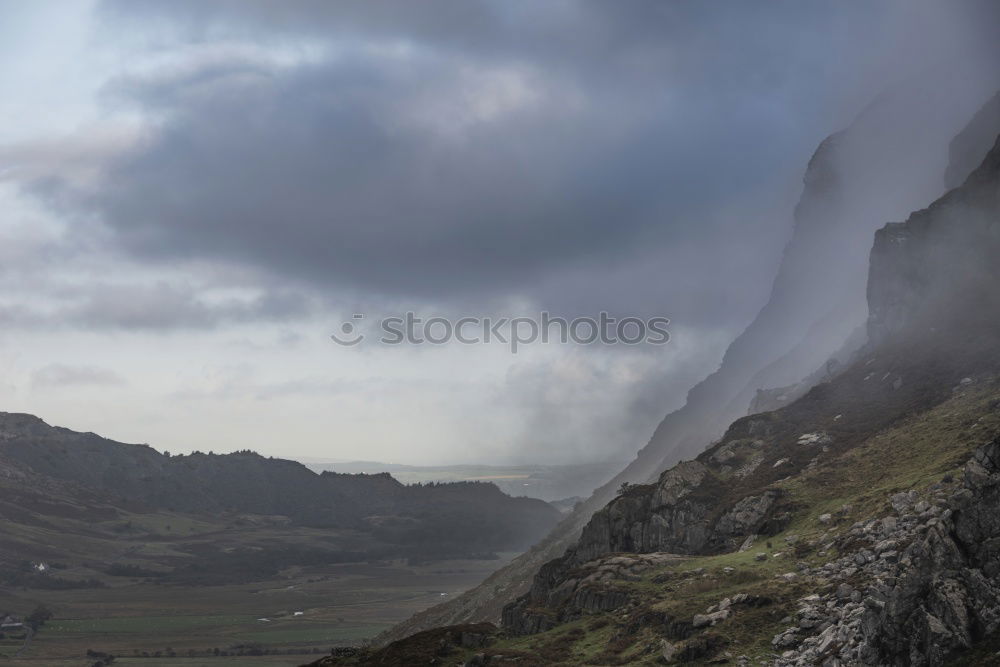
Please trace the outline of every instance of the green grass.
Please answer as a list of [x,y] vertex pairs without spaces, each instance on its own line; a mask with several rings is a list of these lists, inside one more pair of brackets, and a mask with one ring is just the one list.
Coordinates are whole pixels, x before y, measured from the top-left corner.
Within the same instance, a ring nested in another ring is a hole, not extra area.
[[128,525],[128,532],[135,533],[147,533],[158,536],[167,537],[184,537],[201,534],[212,533],[224,529],[224,525],[189,516],[167,513],[157,513],[155,514],[125,514],[113,521],[105,522],[103,526],[114,531],[116,528],[120,530]]
[[[125,665],[140,667],[226,667],[244,665],[250,665],[254,667],[297,667],[320,656],[249,656],[198,658],[181,657],[167,658],[137,658],[121,657],[116,659],[114,666]],[[65,663],[75,667],[80,664],[79,661]]]
[[341,627],[327,625],[299,628],[280,628],[256,631],[250,633],[234,635],[233,639],[242,641],[262,643],[270,645],[289,644],[306,644],[310,645],[322,642],[333,644],[342,643],[354,643],[364,638],[371,637],[388,628],[392,624],[371,624],[367,625],[352,625]]
[[[245,584],[204,587],[154,585],[116,577],[113,588],[60,591],[50,590],[0,590],[0,607],[24,614],[43,603],[56,614],[33,641],[25,659],[31,665],[63,664],[82,665],[87,648],[130,657],[135,651],[153,653],[170,647],[182,655],[251,642],[282,651],[318,648],[324,654],[337,644],[357,644],[441,599],[439,591],[456,592],[477,584],[501,561],[453,561],[411,567],[400,563],[383,565],[347,564],[297,569],[286,576]],[[0,643],[0,653],[11,655],[21,643]],[[293,610],[304,610],[302,618],[289,615]],[[272,619],[268,624],[256,621],[262,616]],[[196,664],[186,660],[178,664]]]
[[[882,516],[892,511],[887,498],[894,493],[914,489],[923,494],[929,486],[950,475],[960,479],[962,468],[975,448],[1000,434],[1000,414],[995,407],[1000,390],[995,383],[984,383],[964,390],[927,411],[909,417],[877,433],[846,452],[821,458],[818,466],[774,485],[786,489],[793,517],[785,530],[777,535],[759,538],[749,551],[685,558],[648,572],[639,581],[616,584],[632,590],[643,608],[667,613],[674,618],[687,620],[723,599],[739,593],[770,597],[772,604],[760,607],[736,606],[731,617],[710,630],[723,639],[729,653],[758,659],[774,655],[771,638],[789,625],[780,620],[795,611],[800,597],[827,589],[833,585],[818,580],[783,582],[776,575],[796,571],[799,562],[817,565],[838,557],[835,553],[819,555],[821,544],[843,533],[855,522]],[[617,612],[589,616],[534,636],[500,640],[494,650],[565,656],[565,664],[655,664],[658,637],[644,630],[629,639],[631,646],[619,654],[609,650],[609,643],[622,624]],[[819,515],[838,512],[846,504],[852,508],[830,524],[820,524]],[[794,535],[798,550],[784,539]],[[761,552],[769,555],[763,562],[754,558]],[[704,568],[702,576],[689,573]]]
[[195,631],[215,626],[227,626],[242,625],[256,622],[255,617],[247,615],[224,615],[190,616],[178,615],[176,616],[136,616],[82,619],[55,619],[45,626],[45,633],[51,635],[62,633],[85,633],[89,635],[110,634],[150,634]]
[[[545,665],[657,665],[665,633],[675,633],[672,643],[687,649],[711,636],[715,641],[701,659],[685,664],[709,664],[722,649],[733,656],[746,655],[754,662],[774,656],[771,638],[787,627],[803,596],[831,590],[833,582],[798,574],[801,563],[814,567],[839,556],[829,544],[855,522],[889,513],[888,497],[895,492],[913,489],[925,494],[928,486],[960,471],[974,448],[1000,433],[1000,416],[995,409],[1000,388],[996,383],[983,383],[950,396],[938,404],[925,403],[921,413],[895,420],[875,419],[849,424],[851,437],[821,454],[815,467],[778,481],[773,473],[760,476],[756,485],[733,491],[734,499],[777,486],[788,492],[781,500],[781,511],[791,513],[784,531],[758,540],[748,551],[679,558],[647,572],[637,581],[618,581],[614,585],[630,590],[633,608],[585,616],[534,636],[498,638],[488,652],[508,656],[526,667]],[[740,592],[754,597],[755,604],[735,604],[728,619],[707,630],[698,630],[689,639],[680,639],[693,616]],[[473,651],[460,648],[439,663],[443,665],[461,665]],[[415,644],[404,643],[396,648],[420,658],[428,648]],[[810,404],[808,419],[834,421],[833,416]],[[667,625],[659,627],[648,625],[649,614],[665,614]],[[818,517],[826,512],[836,515],[832,523],[820,523]],[[810,428],[808,420],[800,419],[793,425],[796,430]],[[788,571],[798,575],[791,582],[777,578]]]
[[789,491],[793,502],[801,507],[787,531],[815,535],[828,530],[817,522],[821,514],[836,511],[846,504],[852,507],[848,523],[882,515],[890,510],[888,499],[891,494],[912,489],[919,491],[949,475],[958,475],[974,449],[1000,431],[1000,416],[992,405],[997,394],[996,388],[988,386],[968,390],[922,414],[910,417],[894,428],[875,435],[864,443],[813,471],[808,471],[779,485]]

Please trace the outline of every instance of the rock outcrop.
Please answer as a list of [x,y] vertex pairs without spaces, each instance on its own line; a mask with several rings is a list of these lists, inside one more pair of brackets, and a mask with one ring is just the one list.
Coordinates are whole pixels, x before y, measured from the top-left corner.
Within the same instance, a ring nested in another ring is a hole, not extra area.
[[[698,555],[734,551],[759,535],[775,534],[785,528],[784,488],[774,482],[810,471],[830,452],[844,453],[877,433],[881,424],[939,402],[950,388],[976,384],[971,377],[959,380],[962,372],[996,373],[1000,338],[1000,186],[1000,141],[998,137],[986,158],[961,186],[903,222],[879,230],[872,254],[868,293],[870,304],[868,360],[857,362],[842,375],[775,413],[747,417],[734,423],[721,441],[692,461],[680,463],[662,474],[654,485],[624,486],[621,495],[593,515],[575,546],[540,569],[528,594],[504,608],[503,626],[513,634],[545,630],[581,613],[579,572],[618,552]],[[836,548],[844,555],[817,568],[805,567],[782,576],[789,582],[840,580],[844,585],[804,606],[798,625],[776,635],[772,645],[782,651],[778,665],[940,665],[953,652],[966,649],[1000,626],[1000,438],[977,450],[965,468],[964,486],[945,501],[918,501],[916,491],[894,494],[888,502],[897,514],[856,526]],[[697,628],[727,619],[711,610],[693,623]],[[845,418],[865,426],[840,431]],[[604,590],[614,608],[626,600]],[[834,515],[820,514],[818,523],[830,525]]]
[[[884,92],[845,129],[823,139],[806,168],[803,191],[794,213],[794,227],[766,305],[750,325],[729,347],[719,369],[691,390],[685,407],[666,417],[633,464],[610,484],[613,490],[623,481],[645,481],[682,459],[698,453],[732,421],[745,414],[758,389],[796,384],[834,358],[844,363],[863,341],[851,335],[867,318],[865,284],[871,235],[887,220],[900,219],[916,207],[943,194],[941,175],[948,165],[948,143],[958,134],[980,134],[970,130],[969,120],[980,107],[984,94],[978,87],[969,91],[968,82],[942,81],[935,87],[922,80]],[[970,171],[979,161],[967,165]]]
[[923,338],[973,331],[995,337],[1000,305],[1000,292],[997,288],[1000,271],[996,258],[1000,242],[1000,138],[995,136],[992,148],[981,165],[969,176],[961,188],[953,190],[926,209],[913,213],[905,223],[888,224],[877,232],[871,258],[868,287],[869,314],[868,327],[870,339],[876,344],[894,337]]
[[616,610],[624,606],[630,599],[630,593],[618,585],[622,582],[637,580],[646,571],[679,560],[675,555],[662,553],[644,554],[619,554],[593,560],[577,567],[568,567],[568,561],[553,561],[543,566],[535,578],[532,588],[527,596],[505,608],[502,617],[504,630],[515,635],[536,634],[585,615]]
[[572,552],[574,562],[581,563],[610,553],[623,552],[645,553],[664,552],[679,554],[701,554],[731,550],[740,546],[749,536],[774,532],[781,525],[774,515],[783,492],[777,489],[767,489],[760,493],[746,496],[727,507],[720,508],[712,487],[720,483],[701,462],[693,461],[682,463],[663,474],[655,486],[640,487],[626,493],[595,514],[585,528]]
[[893,503],[899,514],[852,527],[848,537],[861,547],[819,568],[805,570],[801,576],[842,582],[830,593],[806,596],[797,614],[799,623],[774,636],[772,644],[782,655],[773,663],[778,667],[815,665],[928,666],[942,665],[1000,628],[1000,465],[1000,442],[994,441],[979,448],[965,467],[964,483],[947,496],[941,484],[930,501]]
[[982,162],[993,138],[1000,134],[1000,90],[988,100],[967,125],[949,144],[949,164],[944,177],[946,190],[950,190],[960,186],[966,179]]
[[685,406],[665,417],[633,463],[576,508],[548,538],[475,589],[423,613],[379,637],[383,643],[434,625],[471,621],[496,621],[503,605],[526,591],[527,583],[540,564],[559,555],[573,543],[592,515],[613,499],[622,483],[647,483],[682,459],[696,455],[747,411],[759,388],[794,386],[782,402],[784,406],[830,376],[829,359],[843,369],[864,341],[866,262],[872,233],[887,220],[897,219],[941,193],[941,177],[948,160],[948,143],[979,107],[984,96],[981,90],[968,91],[960,77],[944,77],[934,86],[924,81],[883,94],[847,128],[822,141],[806,169],[802,196],[796,209],[793,234],[786,249],[767,305],[727,351],[719,370],[690,390]]
[[1000,445],[995,442],[979,449],[966,467],[965,486],[950,501],[947,509],[918,527],[919,536],[900,555],[895,571],[895,585],[882,590],[874,590],[861,624],[863,642],[860,657],[869,664],[916,665],[942,665],[954,653],[971,648],[976,641],[1000,628],[1000,562],[996,544],[1000,534]]
[[[679,554],[694,555],[733,551],[757,538],[781,531],[788,519],[781,502],[785,492],[767,486],[767,481],[783,473],[775,471],[775,462],[788,462],[767,419],[750,417],[733,426],[723,441],[694,461],[683,462],[663,473],[656,484],[626,486],[618,497],[594,515],[582,531],[579,541],[563,555],[541,566],[528,593],[504,608],[501,622],[507,631],[518,635],[541,632],[586,613],[617,608],[628,602],[628,596],[612,585],[614,581],[629,580],[628,572],[610,578],[609,573],[627,563],[634,570],[668,562]],[[786,435],[787,448],[797,447],[791,435]],[[740,484],[745,482],[753,492],[740,493]],[[807,459],[801,456],[796,465],[802,466]],[[758,482],[747,481],[754,474],[760,478]]]

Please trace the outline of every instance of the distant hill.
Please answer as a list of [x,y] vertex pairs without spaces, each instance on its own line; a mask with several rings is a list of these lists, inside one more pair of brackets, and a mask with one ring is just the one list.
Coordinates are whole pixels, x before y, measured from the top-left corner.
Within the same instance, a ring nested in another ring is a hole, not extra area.
[[493,483],[507,494],[514,496],[526,496],[550,502],[576,496],[586,497],[595,489],[609,480],[624,466],[625,462],[607,462],[561,465],[532,465],[510,466],[465,464],[467,465],[422,466],[366,461],[337,462],[300,459],[307,467],[317,472],[360,473],[370,474],[386,472],[405,484],[436,482],[481,481]]
[[387,474],[315,473],[298,462],[264,457],[249,451],[221,455],[197,453],[180,456],[163,455],[149,446],[118,443],[91,433],[81,433],[49,425],[37,417],[25,414],[0,413],[0,470],[9,471],[9,481],[20,480],[20,489],[26,493],[54,486],[77,501],[103,505],[107,512],[167,512],[217,517],[221,515],[283,517],[290,525],[350,532],[356,536],[354,550],[403,557],[442,557],[524,549],[554,526],[560,515],[557,509],[537,499],[509,497],[493,484],[482,482],[404,485]]

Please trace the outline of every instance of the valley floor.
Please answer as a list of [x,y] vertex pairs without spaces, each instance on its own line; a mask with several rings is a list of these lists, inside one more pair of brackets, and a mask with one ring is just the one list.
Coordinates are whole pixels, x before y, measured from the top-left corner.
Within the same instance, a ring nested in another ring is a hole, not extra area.
[[[0,661],[16,665],[92,665],[97,659],[87,657],[88,650],[117,656],[116,663],[159,667],[163,665],[297,665],[314,659],[315,653],[327,654],[333,645],[360,643],[412,614],[479,583],[489,573],[506,563],[513,554],[503,554],[500,560],[454,560],[414,566],[397,561],[383,564],[348,564],[288,569],[272,580],[225,586],[189,586],[137,583],[102,588],[60,591],[0,589],[0,609],[21,610],[26,613],[41,603],[53,611],[55,617],[42,628],[21,657],[13,657],[23,642],[9,638],[0,640]],[[268,655],[251,656],[260,650]]]

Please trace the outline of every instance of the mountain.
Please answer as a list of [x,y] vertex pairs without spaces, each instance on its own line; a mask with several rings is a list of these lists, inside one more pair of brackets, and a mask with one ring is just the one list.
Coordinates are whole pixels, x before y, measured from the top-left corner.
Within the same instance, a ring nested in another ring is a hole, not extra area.
[[347,658],[328,658],[316,664],[508,664],[582,664],[895,665],[996,665],[1000,637],[1000,315],[1000,137],[996,137],[982,163],[957,187],[902,222],[887,224],[876,232],[867,274],[868,340],[847,367],[781,408],[736,419],[718,442],[694,458],[667,469],[650,484],[629,485],[591,518],[569,550],[539,568],[528,592],[503,608],[501,631],[487,625],[440,628]]
[[623,466],[624,462],[608,462],[556,465],[524,465],[510,466],[467,464],[442,466],[421,466],[364,461],[336,462],[302,459],[303,463],[313,470],[319,472],[326,470],[342,473],[372,473],[387,472],[401,482],[408,484],[432,482],[488,481],[511,496],[526,496],[551,502],[577,496],[585,496],[616,474]]
[[[387,474],[359,475],[313,472],[297,462],[264,457],[249,451],[220,455],[196,453],[184,456],[163,455],[149,446],[118,443],[93,434],[54,427],[31,415],[0,413],[0,517],[23,526],[44,527],[53,525],[53,517],[97,517],[111,524],[134,514],[168,514],[254,523],[260,522],[327,531],[322,551],[332,558],[414,557],[422,558],[462,556],[523,549],[553,528],[561,512],[540,500],[509,497],[492,484],[475,482],[405,486]],[[12,536],[0,559],[8,564],[35,556],[45,536],[19,543]],[[75,526],[83,533],[94,533],[94,525]],[[64,559],[64,554],[44,553],[46,559]]]
[[[497,621],[503,604],[526,592],[529,579],[541,564],[558,556],[573,542],[592,515],[614,497],[623,483],[646,483],[683,458],[694,456],[723,434],[727,425],[750,412],[784,406],[848,364],[865,340],[867,261],[873,233],[887,220],[902,219],[915,207],[942,195],[942,173],[967,174],[976,166],[966,158],[976,150],[956,148],[955,135],[980,136],[982,121],[968,122],[987,94],[966,89],[969,84],[960,77],[947,77],[932,87],[921,81],[895,87],[871,103],[849,127],[824,138],[809,161],[791,235],[766,305],[743,333],[729,347],[719,369],[690,391],[685,406],[666,416],[632,463],[583,503],[543,541],[467,594],[424,612],[380,638],[387,642],[425,628],[462,622]],[[975,118],[990,117],[988,112],[980,111]]]
[[945,188],[949,190],[958,187],[975,167],[981,163],[987,152],[991,139],[1000,133],[1000,91],[998,91],[975,115],[965,128],[949,143],[949,164],[944,177]]

